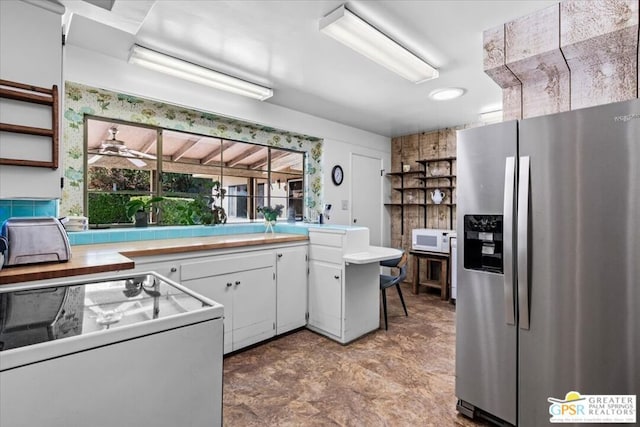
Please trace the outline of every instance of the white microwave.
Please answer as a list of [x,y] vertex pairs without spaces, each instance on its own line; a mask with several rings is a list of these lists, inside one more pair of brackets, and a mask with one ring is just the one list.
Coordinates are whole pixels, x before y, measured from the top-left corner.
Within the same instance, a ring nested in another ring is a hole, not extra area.
[[412,229],[412,249],[414,250],[434,252],[449,253],[450,249],[450,237],[456,237],[456,230],[428,229]]

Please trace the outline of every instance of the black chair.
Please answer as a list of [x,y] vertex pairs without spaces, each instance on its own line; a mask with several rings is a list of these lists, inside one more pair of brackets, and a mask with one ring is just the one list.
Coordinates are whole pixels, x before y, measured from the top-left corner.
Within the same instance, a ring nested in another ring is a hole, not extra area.
[[380,262],[380,265],[386,267],[390,267],[399,269],[399,274],[395,276],[386,275],[380,274],[380,288],[382,297],[385,325],[385,330],[388,330],[387,312],[386,289],[395,286],[399,295],[406,317],[408,314],[404,299],[401,291],[400,284],[403,282],[407,275],[407,256],[406,252],[403,252],[402,257]]

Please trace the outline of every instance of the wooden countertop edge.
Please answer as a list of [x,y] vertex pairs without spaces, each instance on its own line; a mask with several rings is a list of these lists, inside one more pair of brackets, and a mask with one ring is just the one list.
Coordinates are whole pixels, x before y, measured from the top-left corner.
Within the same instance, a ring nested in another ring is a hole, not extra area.
[[28,273],[22,272],[17,272],[14,274],[4,275],[0,276],[0,285],[12,284],[31,281],[61,278],[82,275],[133,269],[136,264],[131,260],[121,262],[99,265],[91,265],[63,268],[59,268],[63,264],[55,264],[58,268],[54,269],[42,269]]
[[[52,263],[7,267],[0,270],[0,285],[12,284],[39,280],[52,279],[115,271],[135,269],[135,262],[129,257],[151,256],[253,246],[304,241],[309,240],[307,235],[281,235],[277,237],[258,236],[244,240],[240,239],[229,241],[208,243],[199,241],[192,243],[185,242],[188,239],[172,239],[148,241],[139,241],[145,244],[155,244],[155,247],[144,249],[125,247],[120,250],[113,244],[72,246],[72,258],[68,262],[58,263]],[[123,242],[119,244],[125,246],[133,242]]]
[[144,249],[126,249],[120,252],[123,256],[131,257],[152,256],[179,253],[184,253],[210,250],[223,249],[280,243],[284,243],[300,241],[307,241],[308,237],[304,235],[291,236],[272,238],[266,237],[263,239],[239,240],[235,241],[218,243],[208,243],[180,244]]

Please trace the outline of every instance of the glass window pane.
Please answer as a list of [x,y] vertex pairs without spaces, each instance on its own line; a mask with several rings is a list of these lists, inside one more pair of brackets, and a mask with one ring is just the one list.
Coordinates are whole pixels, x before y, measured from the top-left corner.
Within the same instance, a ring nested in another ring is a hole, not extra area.
[[[87,215],[91,224],[131,224],[133,220],[126,215],[126,204],[131,198],[150,197],[153,193],[157,175],[157,130],[148,128],[95,119],[87,119],[86,141],[87,145]],[[153,214],[151,220],[155,221]]]
[[[170,130],[163,130],[90,118],[88,122],[87,142],[88,204],[97,204],[88,208],[96,220],[91,223],[131,223],[130,219],[114,213],[107,216],[99,213],[105,210],[103,204],[110,203],[118,213],[131,197],[149,197],[161,194],[165,199],[160,205],[160,215],[152,214],[152,220],[164,224],[189,224],[210,221],[215,211],[212,206],[224,207],[229,222],[249,221],[263,216],[256,211],[259,206],[283,206],[281,218],[294,217],[302,220],[304,199],[304,153],[272,148],[266,146]],[[215,188],[216,183],[225,194],[223,198]]]

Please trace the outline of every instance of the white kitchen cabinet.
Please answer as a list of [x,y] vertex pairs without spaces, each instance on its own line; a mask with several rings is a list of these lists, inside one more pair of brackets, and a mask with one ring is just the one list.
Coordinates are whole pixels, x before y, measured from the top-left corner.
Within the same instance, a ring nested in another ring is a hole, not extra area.
[[134,258],[136,271],[154,271],[187,287],[225,306],[225,354],[241,348],[306,325],[308,309],[308,276],[307,272],[308,244],[303,243],[276,245],[264,249],[200,251],[170,255]]
[[[41,5],[20,1],[0,1],[0,50],[2,57],[0,64],[0,79],[51,89],[54,84],[58,87],[59,98],[63,99],[62,76],[62,15],[65,7],[51,2],[41,2]],[[61,197],[61,167],[54,170],[49,168],[9,165],[1,165],[0,170],[0,199],[28,198],[41,199],[55,199]],[[4,158],[43,161],[51,161],[51,138],[7,132],[0,132],[0,157]],[[51,129],[51,107],[0,98],[0,122],[18,125]],[[62,116],[63,111],[59,102],[59,111]]]
[[339,228],[309,228],[310,245],[309,250],[309,317],[308,328],[344,344],[379,328],[379,260],[398,257],[401,252],[392,249],[369,246],[369,229],[362,227]]
[[276,324],[276,333],[281,334],[306,325],[307,305],[308,295],[307,276],[308,268],[307,264],[308,252],[308,244],[303,245],[276,249],[276,285],[277,289],[276,304],[276,311],[277,315]]
[[309,265],[309,327],[316,328],[334,336],[337,340],[341,336],[342,324],[342,295],[343,285],[342,281],[343,271],[342,267],[338,265],[315,260],[310,260]]
[[225,308],[224,325],[224,352],[228,353],[275,336],[276,310],[276,302],[275,259],[272,251],[259,251],[243,254],[214,256],[204,260],[188,261],[180,263],[180,284],[206,297],[223,304]]

